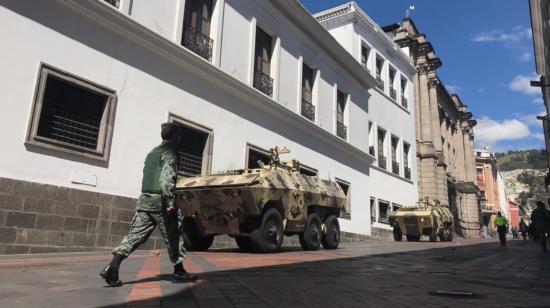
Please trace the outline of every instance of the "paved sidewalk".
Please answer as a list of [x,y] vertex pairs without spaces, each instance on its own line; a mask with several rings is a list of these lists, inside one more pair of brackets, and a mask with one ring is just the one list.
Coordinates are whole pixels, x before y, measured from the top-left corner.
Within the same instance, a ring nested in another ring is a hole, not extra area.
[[358,244],[348,244],[339,250],[306,252],[291,247],[279,254],[244,254],[234,250],[219,250],[189,254],[184,265],[192,272],[199,273],[200,280],[193,283],[175,284],[170,282],[171,266],[164,251],[138,251],[122,264],[121,274],[124,284],[121,288],[107,288],[97,274],[110,259],[109,253],[68,253],[64,254],[0,256],[0,307],[229,307],[462,307],[471,306],[494,307],[550,307],[550,254],[543,254],[534,244],[511,240],[507,248],[500,248],[496,242],[478,241],[459,241],[450,243],[369,242]]

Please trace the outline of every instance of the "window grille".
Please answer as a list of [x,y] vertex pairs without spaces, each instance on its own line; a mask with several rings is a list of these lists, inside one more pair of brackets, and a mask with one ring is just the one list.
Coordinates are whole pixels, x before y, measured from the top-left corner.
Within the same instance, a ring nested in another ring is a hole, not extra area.
[[114,121],[114,112],[116,105],[116,97],[115,92],[78,77],[59,70],[44,64],[40,69],[35,100],[33,107],[31,123],[27,137],[28,144],[80,155],[94,159],[107,160]]

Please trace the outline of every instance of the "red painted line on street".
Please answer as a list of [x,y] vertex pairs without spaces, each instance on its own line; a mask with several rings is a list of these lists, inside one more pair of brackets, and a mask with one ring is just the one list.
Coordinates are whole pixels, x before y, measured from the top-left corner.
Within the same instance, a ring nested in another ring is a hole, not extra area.
[[[158,300],[160,306],[160,301],[162,293],[160,283],[158,279],[154,281],[148,281],[134,284],[132,290],[128,296],[126,300],[127,303],[138,302],[136,301]],[[138,273],[136,277],[137,280],[145,280],[149,278],[156,278],[160,276],[160,255],[158,255],[154,252],[150,252],[142,267]]]

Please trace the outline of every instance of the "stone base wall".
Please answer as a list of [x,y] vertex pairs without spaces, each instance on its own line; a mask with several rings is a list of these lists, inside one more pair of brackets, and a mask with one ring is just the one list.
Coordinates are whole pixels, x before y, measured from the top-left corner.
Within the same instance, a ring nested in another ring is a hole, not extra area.
[[[36,253],[53,252],[72,252],[102,250],[108,250],[117,245],[128,232],[131,221],[135,212],[135,205],[136,199],[116,196],[56,186],[4,178],[0,178],[0,254]],[[150,239],[141,247],[151,249],[165,246],[156,230]]]
[[[109,250],[118,244],[128,232],[135,210],[136,199],[74,189],[63,187],[4,178],[0,178],[0,254],[13,254],[59,252],[75,252]],[[391,231],[374,228],[372,237],[352,233],[342,232],[341,237],[341,243],[357,242],[375,239],[387,239],[386,232],[391,236]],[[164,244],[157,229],[149,239],[139,249],[165,249]],[[228,236],[216,236],[213,247],[222,248],[237,247],[234,240]],[[300,246],[297,236],[285,237],[283,245],[288,246]]]

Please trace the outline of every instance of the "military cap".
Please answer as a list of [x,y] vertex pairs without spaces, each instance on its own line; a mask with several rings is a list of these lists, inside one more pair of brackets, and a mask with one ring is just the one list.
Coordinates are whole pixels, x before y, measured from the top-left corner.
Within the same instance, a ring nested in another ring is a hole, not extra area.
[[174,135],[178,133],[179,129],[179,127],[177,124],[170,122],[165,123],[161,124],[161,136],[163,140],[167,140],[174,136]]

